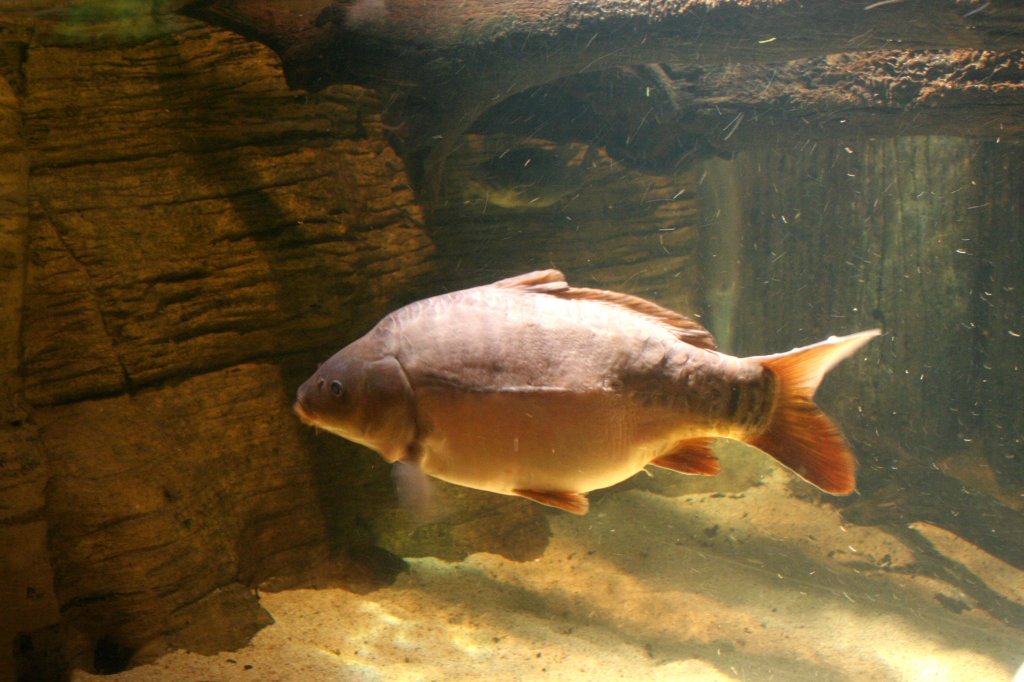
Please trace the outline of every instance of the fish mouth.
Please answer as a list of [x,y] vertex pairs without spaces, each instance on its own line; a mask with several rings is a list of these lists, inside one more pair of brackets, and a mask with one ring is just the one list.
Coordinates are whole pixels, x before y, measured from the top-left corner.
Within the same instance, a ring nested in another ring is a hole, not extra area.
[[315,426],[318,424],[314,414],[305,406],[300,398],[293,403],[293,410],[304,424]]

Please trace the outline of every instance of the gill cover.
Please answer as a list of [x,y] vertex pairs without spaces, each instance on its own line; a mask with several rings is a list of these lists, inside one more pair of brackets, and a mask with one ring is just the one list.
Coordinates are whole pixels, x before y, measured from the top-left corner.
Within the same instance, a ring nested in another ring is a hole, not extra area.
[[308,423],[373,449],[389,462],[403,459],[416,434],[416,414],[412,389],[399,362],[391,355],[366,360],[351,351],[351,347],[341,351],[324,363],[313,377],[299,388],[295,410]]

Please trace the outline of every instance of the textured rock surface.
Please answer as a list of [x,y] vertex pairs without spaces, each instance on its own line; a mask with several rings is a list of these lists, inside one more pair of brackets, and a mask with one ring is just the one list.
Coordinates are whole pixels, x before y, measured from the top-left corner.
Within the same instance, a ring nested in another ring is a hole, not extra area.
[[376,94],[358,87],[335,87],[313,98],[286,89],[275,57],[262,47],[225,32],[194,26],[153,39],[78,44],[64,37],[23,47],[22,95],[0,89],[0,188],[0,271],[3,379],[0,473],[4,498],[0,528],[5,550],[3,569],[5,655],[16,640],[18,673],[30,680],[58,675],[62,658],[87,669],[113,671],[171,646],[210,652],[240,645],[268,619],[249,587],[277,575],[300,576],[336,552],[335,582],[368,585],[388,579],[401,564],[378,563],[376,572],[345,546],[371,542],[355,525],[325,521],[323,501],[336,493],[322,486],[316,445],[290,414],[291,389],[324,353],[364,330],[433,267],[433,248],[398,158],[384,139]]
[[[997,501],[1003,494],[1020,499],[1021,464],[1019,399],[1024,373],[1020,326],[1024,311],[1020,296],[1021,188],[1020,143],[931,136],[807,145],[803,148],[763,148],[739,155],[732,165],[743,194],[733,198],[743,218],[741,267],[732,273],[738,283],[736,303],[744,318],[736,348],[745,354],[799,345],[835,333],[878,326],[886,334],[868,347],[858,361],[841,364],[821,388],[820,403],[835,416],[861,451],[860,498],[851,498],[851,518],[902,528],[915,519],[939,524],[1013,565],[1024,566],[1024,552],[1015,540],[1021,513]],[[977,473],[971,478],[949,475],[937,463],[948,458]],[[993,480],[991,486],[978,485],[983,473]]]
[[[271,575],[295,573],[326,558],[326,546],[309,459],[302,445],[305,434],[290,414],[279,368],[266,365],[244,365],[196,376],[178,384],[105,399],[78,402],[35,411],[43,449],[51,455],[48,505],[56,582],[65,624],[91,634],[96,632],[132,651],[163,635],[170,643],[207,653],[243,644],[265,617],[259,617],[255,599],[240,583],[252,585]],[[201,627],[218,609],[230,613],[217,626],[227,625],[236,605],[253,621],[249,627]]]
[[[335,343],[343,322],[366,324],[375,312],[425,268],[431,249],[410,189],[403,183],[401,163],[381,136],[377,101],[370,91],[349,86],[330,90],[315,99],[285,89],[272,56],[263,48],[232,35],[199,29],[144,44],[134,50],[38,48],[27,65],[26,127],[32,170],[33,263],[25,311],[26,393],[33,404],[49,404],[143,386],[165,379]],[[73,107],[65,103],[68,80],[80,83]]]
[[[43,659],[57,651],[57,639],[52,632],[58,621],[58,608],[47,545],[47,521],[45,512],[46,458],[38,440],[35,426],[28,421],[28,408],[23,399],[19,369],[21,318],[28,244],[28,162],[24,147],[20,105],[13,88],[0,77],[0,548],[0,610],[0,678],[13,677],[15,650],[34,646]],[[34,644],[19,635],[23,632],[37,632],[42,634]],[[48,671],[53,674],[60,669],[58,663]]]

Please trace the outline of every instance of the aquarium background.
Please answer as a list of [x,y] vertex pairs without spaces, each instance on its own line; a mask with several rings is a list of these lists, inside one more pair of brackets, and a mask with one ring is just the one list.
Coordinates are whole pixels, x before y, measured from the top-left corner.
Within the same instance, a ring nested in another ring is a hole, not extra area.
[[[0,513],[0,680],[338,679],[1009,680],[1024,659],[1024,444],[1024,274],[1020,11],[1006,3],[940,3],[929,21],[907,19],[920,3],[834,3],[835,16],[710,5],[631,23],[630,4],[535,35],[510,29],[448,35],[444,2],[423,25],[407,22],[417,3],[297,3],[291,7],[135,2],[29,3],[0,1]],[[659,469],[591,495],[591,513],[580,518],[524,501],[438,484],[441,519],[418,521],[398,504],[388,466],[372,452],[301,425],[290,410],[295,389],[321,361],[405,302],[554,266],[573,284],[633,293],[700,320],[730,355],[762,355],[877,326],[885,334],[830,373],[817,397],[860,456],[858,492],[847,498],[825,496],[742,444],[717,444],[724,471],[717,477],[686,477]],[[807,37],[831,16],[839,39]]]

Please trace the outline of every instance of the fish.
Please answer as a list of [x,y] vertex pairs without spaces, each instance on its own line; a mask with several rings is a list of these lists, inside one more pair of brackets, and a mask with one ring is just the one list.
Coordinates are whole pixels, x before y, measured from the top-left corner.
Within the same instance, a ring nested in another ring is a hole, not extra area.
[[562,273],[551,268],[414,302],[385,316],[373,329],[330,357],[298,388],[293,410],[303,422],[376,451],[386,461],[446,482],[490,492],[521,497],[579,515],[589,511],[588,493],[623,481],[652,465],[686,474],[715,475],[722,468],[710,445],[719,437],[741,440],[765,452],[795,474],[826,493],[844,496],[855,491],[857,460],[840,431],[812,400],[824,374],[882,332],[872,329],[772,355],[737,358],[717,351],[712,335],[694,320],[633,295],[569,285]]

